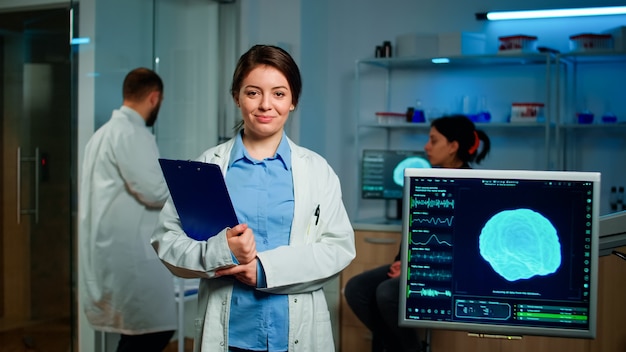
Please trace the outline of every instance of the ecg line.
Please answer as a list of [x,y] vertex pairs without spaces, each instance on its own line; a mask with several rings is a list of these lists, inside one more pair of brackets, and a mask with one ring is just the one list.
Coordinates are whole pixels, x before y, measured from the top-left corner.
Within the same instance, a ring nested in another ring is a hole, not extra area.
[[[429,244],[432,239],[435,239],[439,245],[444,244],[450,246],[452,246],[452,244],[448,242],[443,240],[439,240],[439,239],[436,234],[434,234],[430,236],[426,242],[418,242],[420,241],[414,242],[412,241],[413,244],[418,245],[425,245]],[[411,238],[412,240],[412,237]]]
[[423,199],[411,198],[410,206],[413,208],[420,206],[424,206],[427,208],[454,208],[454,200],[442,199],[433,199],[429,198],[427,199]]
[[418,293],[420,296],[425,297],[433,297],[444,296],[451,297],[451,291],[449,290],[441,290],[424,288],[418,291],[413,291],[409,290],[409,295],[411,295],[414,293]]
[[451,279],[452,275],[450,271],[445,269],[435,270],[411,269],[409,273],[409,280],[414,280],[412,281],[418,280],[425,279],[433,281],[448,281]]
[[411,224],[412,226],[415,222],[419,222],[421,224],[425,222],[426,222],[432,225],[437,225],[446,223],[448,226],[452,226],[452,223],[454,216],[452,216],[448,218],[441,218],[437,217],[423,218],[413,219],[412,215],[411,217]]

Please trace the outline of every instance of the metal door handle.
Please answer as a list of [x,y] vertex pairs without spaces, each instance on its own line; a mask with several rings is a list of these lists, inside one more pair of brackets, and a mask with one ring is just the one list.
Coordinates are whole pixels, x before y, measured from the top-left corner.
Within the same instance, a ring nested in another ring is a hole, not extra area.
[[[35,218],[35,223],[38,224],[39,214],[39,147],[35,148],[35,157],[21,157],[21,147],[17,147],[17,203],[17,223],[20,224],[21,222],[21,214],[34,214]],[[21,166],[22,162],[33,162],[35,170],[35,204],[33,209],[21,209]]]

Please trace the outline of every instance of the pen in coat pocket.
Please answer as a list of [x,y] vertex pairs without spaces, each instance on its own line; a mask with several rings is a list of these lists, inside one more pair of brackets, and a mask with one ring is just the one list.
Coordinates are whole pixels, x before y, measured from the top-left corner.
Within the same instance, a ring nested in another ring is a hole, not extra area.
[[[315,226],[317,226],[319,221],[320,208],[319,204],[318,204],[315,210],[314,215],[316,217]],[[310,223],[311,225],[310,221],[307,227],[307,235],[309,234],[310,230]]]
[[320,209],[319,203],[315,211],[316,220],[315,225],[317,226],[319,221]]

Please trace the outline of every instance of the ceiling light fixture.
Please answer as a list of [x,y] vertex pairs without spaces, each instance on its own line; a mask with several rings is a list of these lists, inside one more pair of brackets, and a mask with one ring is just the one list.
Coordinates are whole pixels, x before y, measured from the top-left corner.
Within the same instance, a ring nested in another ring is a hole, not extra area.
[[533,19],[542,18],[567,17],[595,16],[606,15],[621,15],[626,14],[626,6],[615,6],[611,7],[601,7],[579,8],[560,9],[538,10],[512,11],[492,11],[484,13],[476,13],[476,20],[488,20],[492,21],[497,20]]

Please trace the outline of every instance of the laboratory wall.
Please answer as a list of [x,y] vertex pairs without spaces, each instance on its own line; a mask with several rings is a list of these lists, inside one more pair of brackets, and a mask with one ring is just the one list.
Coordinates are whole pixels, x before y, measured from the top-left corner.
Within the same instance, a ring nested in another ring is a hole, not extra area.
[[[472,32],[485,34],[485,52],[496,54],[500,36],[523,34],[538,36],[537,45],[547,46],[563,52],[569,51],[569,36],[586,32],[596,33],[623,25],[626,21],[624,16],[601,17],[588,19],[536,20],[497,22],[477,21],[474,14],[491,10],[502,10],[619,5],[619,1],[560,0],[502,1],[481,0],[472,2],[445,0],[440,1],[366,0],[357,2],[345,0],[300,1],[299,22],[293,20],[299,13],[290,11],[294,6],[291,1],[274,1],[272,10],[265,13],[264,21],[252,21],[242,28],[243,44],[259,41],[274,43],[284,40],[285,33],[300,30],[299,41],[293,44],[303,75],[304,88],[299,109],[297,137],[301,143],[326,157],[342,180],[344,199],[351,215],[356,216],[358,206],[383,207],[379,201],[363,205],[359,200],[359,185],[356,116],[360,109],[369,111],[374,122],[374,111],[386,111],[380,94],[373,90],[371,94],[363,93],[358,107],[355,98],[355,64],[357,60],[374,57],[375,46],[389,40],[395,46],[397,36],[409,33],[429,33]],[[494,122],[507,121],[512,99],[504,99],[513,91],[520,100],[543,100],[546,92],[544,73],[481,69],[480,73],[470,69],[453,71],[425,78],[407,73],[402,79],[404,89],[392,97],[391,111],[403,112],[420,98],[426,107],[448,112],[454,112],[457,97],[468,94],[485,97]],[[610,185],[626,185],[626,164],[615,162],[624,146],[624,139],[607,138],[600,132],[591,132],[579,137],[582,143],[569,140],[567,160],[552,154],[546,163],[543,137],[527,138],[522,130],[519,136],[493,131],[494,147],[488,159],[478,167],[513,169],[523,168],[542,169],[565,169],[603,172],[603,198],[608,199]],[[598,117],[607,107],[607,101],[614,101],[610,108],[625,121],[626,109],[618,82],[624,79],[624,73],[612,68],[595,67],[598,71],[587,71],[588,81],[578,83],[578,87],[587,86],[586,93],[570,98],[568,102],[559,102],[562,117],[573,120],[575,116],[570,107],[594,109]],[[424,130],[395,143],[397,147],[422,149],[427,139]],[[562,84],[562,93],[573,84],[571,80]],[[602,208],[603,213],[610,211],[607,200]],[[243,1],[248,7],[257,2]],[[608,76],[617,78],[609,83]]]
[[[486,35],[486,51],[495,52],[498,36],[525,33],[539,36],[545,45],[567,51],[567,37],[572,34],[588,31],[594,32],[622,25],[625,17],[605,19],[598,21],[577,19],[557,21],[512,22],[495,24],[476,21],[474,13],[497,9],[509,9],[617,5],[620,1],[560,0],[499,1],[491,0],[464,1],[344,0],[295,1],[291,0],[241,0],[239,50],[241,54],[255,43],[270,43],[286,48],[294,55],[302,70],[304,87],[300,103],[287,130],[291,138],[327,158],[341,179],[344,198],[350,214],[355,214],[359,196],[356,136],[355,67],[356,60],[373,57],[375,46],[389,39],[394,45],[396,36],[407,33],[480,32]],[[97,44],[80,47],[79,146],[83,146],[93,130],[106,121],[112,109],[120,105],[119,84],[128,67],[153,64],[153,42],[145,38],[152,38],[152,1],[81,0],[81,35],[98,39]],[[455,96],[477,90],[469,75],[462,85],[450,78],[435,94],[428,87],[406,83],[407,91],[395,100],[393,110],[407,109],[419,95],[427,105],[451,106]],[[575,157],[569,168],[605,171],[607,183],[626,184],[626,164],[619,164],[611,153],[624,145],[616,143]],[[540,146],[530,140],[528,148],[517,138],[509,144],[506,136],[498,135],[493,153],[483,167],[502,168],[516,168],[521,157],[533,159],[541,157]],[[496,90],[485,90],[495,120],[504,120],[509,102],[500,99]],[[426,140],[426,135],[416,133],[415,137],[406,139],[403,146],[421,149]],[[535,97],[540,86],[531,81],[520,93],[520,97]],[[521,165],[537,168],[560,168],[557,164],[549,165],[531,160]],[[608,80],[593,78],[589,81],[599,89],[607,89]],[[603,142],[601,138],[584,142],[580,147]],[[614,109],[626,119],[626,109],[623,105]],[[208,146],[214,144],[213,136],[207,135],[207,139],[201,142]],[[362,101],[376,102],[379,96],[365,96]],[[518,86],[510,85],[500,90],[520,90]],[[590,165],[585,163],[586,158],[595,161]],[[486,72],[496,81],[495,73]],[[183,149],[191,154],[194,148]],[[208,89],[227,89],[213,86]]]
[[[148,67],[158,72],[164,81],[164,98],[154,130],[161,156],[174,159],[194,159],[203,151],[218,142],[218,98],[220,94],[220,86],[218,62],[218,3],[210,1],[185,1],[157,0],[153,1],[93,0],[82,0],[80,4],[79,37],[87,39],[87,43],[75,46],[78,56],[79,67],[78,84],[79,88],[78,109],[78,165],[82,165],[84,147],[93,132],[109,120],[113,110],[122,105],[122,85],[125,74],[137,67]],[[92,331],[79,308],[79,350],[92,351],[103,351],[114,350],[117,337],[113,335],[106,336]]]

